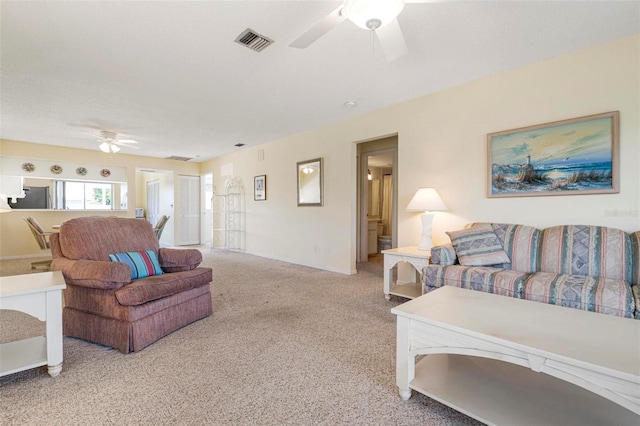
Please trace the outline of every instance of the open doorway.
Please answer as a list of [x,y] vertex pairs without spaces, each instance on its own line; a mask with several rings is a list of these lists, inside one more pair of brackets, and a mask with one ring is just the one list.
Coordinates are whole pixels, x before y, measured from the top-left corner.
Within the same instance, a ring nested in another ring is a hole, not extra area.
[[174,172],[169,170],[149,169],[136,168],[136,205],[137,217],[145,219],[150,222],[153,227],[156,224],[160,216],[164,215],[169,216],[169,220],[165,226],[165,231],[161,234],[160,245],[164,247],[170,247],[175,245],[174,218]]
[[358,145],[358,162],[359,166],[358,181],[358,225],[357,262],[373,262],[382,263],[381,251],[397,246],[397,173],[396,169],[397,159],[397,135],[378,140],[365,142]]

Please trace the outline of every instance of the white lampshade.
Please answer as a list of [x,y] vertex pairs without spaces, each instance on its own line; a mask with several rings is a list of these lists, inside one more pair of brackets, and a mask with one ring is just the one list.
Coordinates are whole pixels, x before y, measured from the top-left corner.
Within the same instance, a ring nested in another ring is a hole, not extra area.
[[447,207],[434,188],[419,188],[418,190],[405,209],[408,211],[446,211]]
[[9,204],[8,204],[4,198],[0,197],[0,213],[2,213],[12,211],[12,209]]
[[397,17],[404,8],[405,0],[346,0],[343,10],[344,15],[355,24],[361,28],[374,30],[387,24]]
[[428,211],[446,211],[447,207],[434,188],[420,188],[416,193],[407,206],[406,211],[421,211],[425,212],[421,215],[422,229],[422,233],[420,245],[418,247],[419,250],[429,250],[433,247],[432,236],[432,225],[434,214]]

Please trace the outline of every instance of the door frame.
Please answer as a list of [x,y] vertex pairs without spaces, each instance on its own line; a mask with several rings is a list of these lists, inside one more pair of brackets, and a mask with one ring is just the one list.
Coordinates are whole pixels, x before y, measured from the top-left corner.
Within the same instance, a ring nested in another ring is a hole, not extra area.
[[[369,157],[387,153],[392,153],[392,174],[393,178],[392,185],[392,214],[391,225],[392,247],[397,247],[397,213],[398,175],[397,171],[398,155],[398,148],[397,145],[395,147],[385,148],[375,151],[363,152],[359,155],[358,162],[359,171],[358,175],[359,185],[358,183],[359,192],[358,197],[360,201],[357,217],[358,228],[357,253],[356,262],[368,262],[368,219],[367,214],[368,198],[366,181],[367,182],[368,161]],[[376,142],[376,140],[368,142]]]

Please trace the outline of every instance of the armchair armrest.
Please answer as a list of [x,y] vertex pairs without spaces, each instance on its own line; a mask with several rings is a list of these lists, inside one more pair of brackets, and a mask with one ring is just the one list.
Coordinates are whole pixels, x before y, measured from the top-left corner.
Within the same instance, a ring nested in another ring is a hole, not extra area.
[[452,265],[458,263],[456,254],[455,250],[451,244],[442,245],[431,247],[431,263],[433,264],[445,266],[446,265]]
[[195,249],[182,249],[160,248],[158,252],[159,261],[160,265],[164,272],[175,272],[192,270],[198,267],[202,261],[202,253]]
[[52,270],[61,270],[67,284],[91,288],[104,289],[117,289],[131,282],[131,271],[128,265],[120,262],[81,260],[73,260],[59,257],[52,260]]

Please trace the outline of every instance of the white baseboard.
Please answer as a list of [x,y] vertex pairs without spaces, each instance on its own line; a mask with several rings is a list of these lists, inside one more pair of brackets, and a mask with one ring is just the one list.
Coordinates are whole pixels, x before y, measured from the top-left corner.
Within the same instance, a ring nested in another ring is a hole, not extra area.
[[314,268],[331,272],[334,272],[346,275],[353,275],[357,273],[357,270],[346,270],[327,267],[319,266],[319,265],[303,263],[289,259],[254,252],[244,251],[244,253],[264,258],[285,262],[298,265]]
[[48,258],[52,256],[49,254],[29,254],[31,255],[26,255],[8,256],[4,256],[0,257],[0,260],[15,260],[23,259],[44,258]]

